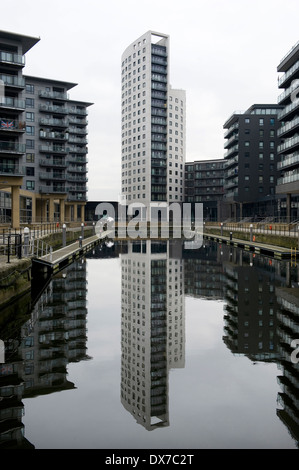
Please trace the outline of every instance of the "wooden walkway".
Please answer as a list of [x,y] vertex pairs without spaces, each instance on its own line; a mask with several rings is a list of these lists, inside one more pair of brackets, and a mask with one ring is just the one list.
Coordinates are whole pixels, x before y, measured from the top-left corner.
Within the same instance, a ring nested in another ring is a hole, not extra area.
[[38,269],[51,274],[55,274],[70,264],[75,260],[80,258],[86,253],[93,249],[93,247],[103,242],[105,238],[109,237],[110,231],[104,231],[100,236],[94,235],[85,239],[76,242],[59,249],[49,254],[40,257],[36,257],[32,260],[35,264]]
[[215,242],[223,243],[243,249],[246,251],[250,251],[255,253],[264,255],[272,257],[276,259],[290,259],[299,257],[299,252],[298,247],[294,246],[293,251],[289,248],[280,247],[273,245],[256,242],[253,242],[235,238],[231,238],[226,236],[204,233],[204,238],[210,240],[217,241]]

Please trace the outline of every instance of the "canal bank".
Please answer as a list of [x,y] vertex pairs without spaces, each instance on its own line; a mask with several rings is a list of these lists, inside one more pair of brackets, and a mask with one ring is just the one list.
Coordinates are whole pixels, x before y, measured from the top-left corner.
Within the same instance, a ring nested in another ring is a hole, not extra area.
[[[0,256],[0,317],[4,310],[11,304],[22,298],[27,294],[30,294],[32,287],[32,282],[34,274],[34,260],[38,259],[33,253],[23,256],[20,260],[17,251]],[[55,254],[63,247],[62,232],[56,232],[44,236],[38,239],[38,243],[47,245],[51,247]],[[70,253],[76,252],[76,257],[78,257],[79,240],[82,235],[82,229],[66,231],[66,245]],[[92,237],[94,232],[93,228],[85,228],[84,233],[84,245],[86,245],[86,241]],[[89,247],[93,246],[89,242]],[[38,276],[38,272],[34,275]]]

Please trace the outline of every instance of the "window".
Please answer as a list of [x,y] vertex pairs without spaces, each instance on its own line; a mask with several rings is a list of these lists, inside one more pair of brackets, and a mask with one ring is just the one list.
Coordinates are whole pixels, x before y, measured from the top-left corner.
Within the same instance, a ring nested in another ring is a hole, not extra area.
[[33,94],[34,92],[34,85],[30,84],[26,84],[26,93],[30,93]]
[[35,171],[34,167],[26,167],[26,176],[34,176],[35,172]]
[[35,188],[35,182],[33,181],[26,181],[26,189],[29,190],[34,190]]
[[27,153],[26,156],[26,162],[29,163],[34,163],[35,159],[35,154],[31,153]]
[[26,121],[34,122],[35,120],[35,114],[32,112],[26,112]]
[[35,127],[33,126],[26,126],[26,133],[27,135],[31,135],[33,136],[35,132]]
[[26,148],[33,149],[34,147],[34,140],[26,139]]
[[248,124],[250,123],[250,119],[249,118],[245,118],[245,123]]
[[261,118],[259,120],[259,125],[262,126],[264,125],[264,120],[265,119]]
[[34,99],[32,98],[26,98],[26,108],[33,108],[34,106]]

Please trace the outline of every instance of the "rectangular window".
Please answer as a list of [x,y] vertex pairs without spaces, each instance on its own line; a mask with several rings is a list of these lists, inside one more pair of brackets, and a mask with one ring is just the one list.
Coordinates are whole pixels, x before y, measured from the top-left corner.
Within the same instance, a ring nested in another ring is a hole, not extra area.
[[34,92],[34,85],[30,84],[26,84],[26,93],[30,93],[33,94]]
[[26,139],[26,148],[31,149],[35,148],[34,147],[34,140],[28,139]]
[[32,112],[26,112],[26,121],[34,122],[35,120],[35,114]]
[[35,171],[34,167],[26,167],[26,176],[34,176],[35,172]]
[[26,189],[29,190],[34,190],[35,188],[35,182],[33,181],[28,180],[30,181],[26,181]]
[[35,127],[33,126],[26,126],[26,134],[29,135],[34,136],[35,132]]
[[35,154],[31,153],[27,153],[26,156],[26,163],[34,163],[35,159]]
[[34,106],[34,99],[32,98],[26,98],[26,103],[25,101],[26,108],[33,108]]
[[264,120],[265,119],[261,118],[259,120],[259,125],[262,126],[264,125]]

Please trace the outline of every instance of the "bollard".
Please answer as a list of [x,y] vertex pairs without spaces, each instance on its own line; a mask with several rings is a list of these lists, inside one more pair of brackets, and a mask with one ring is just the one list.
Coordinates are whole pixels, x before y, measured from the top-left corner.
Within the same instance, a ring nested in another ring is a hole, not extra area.
[[223,223],[221,223],[221,236],[223,236]]
[[27,257],[28,257],[29,251],[29,229],[30,228],[26,227],[24,229],[24,256]]
[[82,248],[82,240],[83,240],[81,235],[80,237],[79,235],[79,247]]
[[84,238],[84,223],[81,223],[81,236],[83,240]]
[[62,237],[62,242],[64,248],[66,245],[66,224],[63,224]]
[[230,241],[232,241],[232,232],[230,232]]
[[10,263],[10,240],[11,236],[9,234],[8,236],[8,243],[7,248],[8,250],[7,255],[8,255],[7,259],[7,263]]
[[250,242],[254,241],[253,240],[253,236],[252,229],[253,231],[253,226],[254,225],[250,224]]

